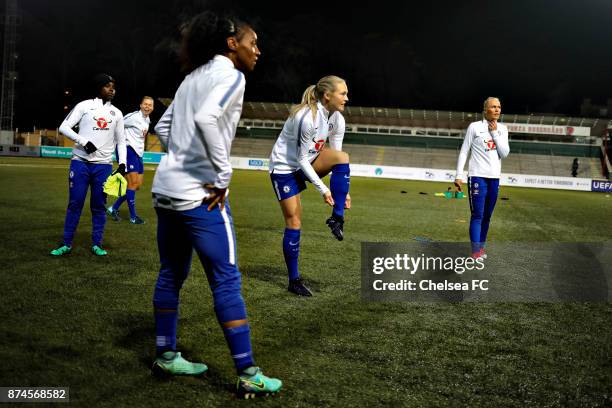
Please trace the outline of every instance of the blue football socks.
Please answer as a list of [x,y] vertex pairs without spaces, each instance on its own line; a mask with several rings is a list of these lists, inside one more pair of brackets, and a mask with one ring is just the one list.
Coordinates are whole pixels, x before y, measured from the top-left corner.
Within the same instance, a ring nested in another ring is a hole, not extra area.
[[135,200],[135,196],[136,192],[135,190],[127,189],[126,195],[125,196],[127,199],[130,214],[130,218],[133,219],[136,217]]
[[350,183],[350,168],[348,163],[344,163],[342,164],[337,164],[332,167],[332,173],[330,179],[330,190],[335,203],[333,209],[333,215],[342,220],[344,216],[344,208],[347,194],[349,193]]
[[157,307],[154,309],[156,328],[156,354],[159,356],[167,351],[176,351],[176,335],[178,316],[178,309],[162,308]]
[[297,279],[300,275],[298,269],[298,262],[300,246],[300,230],[285,228],[283,240],[283,252],[288,272],[289,280]]
[[242,372],[246,368],[255,365],[251,348],[250,329],[249,324],[243,325],[231,328],[224,328],[223,331],[238,373]]

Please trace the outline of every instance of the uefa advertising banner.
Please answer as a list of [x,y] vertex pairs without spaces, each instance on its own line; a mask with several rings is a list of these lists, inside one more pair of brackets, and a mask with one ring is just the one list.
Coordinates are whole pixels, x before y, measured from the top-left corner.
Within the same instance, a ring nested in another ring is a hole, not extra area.
[[591,191],[598,192],[612,193],[612,181],[602,180],[592,180],[591,189]]

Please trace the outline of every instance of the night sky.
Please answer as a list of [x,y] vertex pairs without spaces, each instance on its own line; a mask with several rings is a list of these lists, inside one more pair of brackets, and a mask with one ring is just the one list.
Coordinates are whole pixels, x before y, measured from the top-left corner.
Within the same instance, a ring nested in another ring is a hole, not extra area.
[[[161,0],[127,1],[19,0],[22,19],[20,28],[16,121],[21,129],[57,127],[64,117],[63,107],[93,96],[86,85],[96,72],[108,72],[117,79],[117,95],[114,102],[125,113],[136,110],[141,96],[172,97],[182,77],[174,52],[178,26],[186,18],[206,9],[230,10],[253,24],[259,36],[262,53],[255,72],[247,76],[246,101],[297,102],[304,88],[324,75],[333,74],[346,78],[349,88],[349,105],[468,111],[478,111],[484,98],[490,95],[500,96],[505,113],[550,113],[577,115],[584,96],[603,104],[612,94],[612,0],[590,0],[474,1],[470,0],[406,2],[402,5],[385,1],[369,2],[367,6],[346,6],[350,2],[176,1]],[[158,104],[154,119],[164,112]],[[63,96],[65,88],[72,91],[68,97]]]

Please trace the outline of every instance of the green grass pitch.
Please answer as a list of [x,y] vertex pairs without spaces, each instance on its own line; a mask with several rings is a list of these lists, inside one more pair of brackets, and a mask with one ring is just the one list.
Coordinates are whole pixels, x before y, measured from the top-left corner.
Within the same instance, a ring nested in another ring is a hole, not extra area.
[[[334,240],[324,222],[330,212],[312,186],[302,195],[304,210],[300,265],[303,276],[310,281],[316,297],[308,299],[295,297],[286,291],[286,275],[281,245],[284,223],[266,172],[235,170],[230,197],[236,229],[239,261],[257,361],[267,374],[282,378],[285,388],[276,397],[250,402],[262,406],[289,407],[293,406],[522,407],[610,406],[612,402],[612,308],[610,304],[566,303],[431,304],[363,302],[360,297],[360,241],[412,241],[416,236],[442,241],[467,241],[468,200],[446,200],[432,195],[447,188],[439,183],[353,178],[351,185],[353,209],[348,212],[343,243]],[[205,361],[211,369],[204,379],[181,378],[161,382],[150,375],[149,368],[154,351],[154,323],[152,313],[152,293],[157,273],[156,221],[149,196],[153,170],[146,171],[144,187],[137,195],[137,208],[146,225],[107,222],[105,237],[106,259],[90,255],[91,218],[87,200],[70,257],[55,259],[47,254],[61,239],[67,199],[67,160],[0,158],[0,218],[2,259],[0,301],[0,386],[69,386],[72,406],[166,406],[171,407],[246,406],[230,393],[236,377],[227,347],[213,313],[210,292],[200,262],[194,259],[191,275],[182,291],[178,343],[187,358]],[[500,195],[510,200],[498,201],[491,227],[490,241],[596,242],[611,241],[612,197],[598,193],[502,188]]]

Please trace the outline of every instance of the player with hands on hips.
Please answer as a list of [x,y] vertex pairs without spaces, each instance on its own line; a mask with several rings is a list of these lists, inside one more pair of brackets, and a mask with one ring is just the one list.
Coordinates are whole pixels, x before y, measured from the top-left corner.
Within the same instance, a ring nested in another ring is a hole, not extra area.
[[[180,290],[189,273],[194,249],[204,268],[212,293],[215,315],[221,327],[238,375],[236,392],[244,398],[278,392],[282,386],[281,380],[265,376],[255,364],[251,343],[251,334],[245,302],[241,294],[241,275],[237,266],[238,259],[232,215],[226,195],[232,174],[230,151],[242,110],[246,82],[244,74],[254,69],[260,53],[257,43],[257,35],[251,26],[234,18],[222,18],[210,12],[204,12],[194,17],[183,32],[182,52],[184,61],[190,71],[179,87],[171,104],[162,116],[155,129],[158,136],[168,153],[162,159],[155,175],[152,188],[154,205],[158,220],[157,238],[161,264],[153,298],[154,313],[156,326],[156,357],[152,369],[154,373],[164,375],[201,375],[207,370],[206,364],[188,362],[177,350],[177,328]],[[201,335],[202,342],[207,342],[206,336]]]

